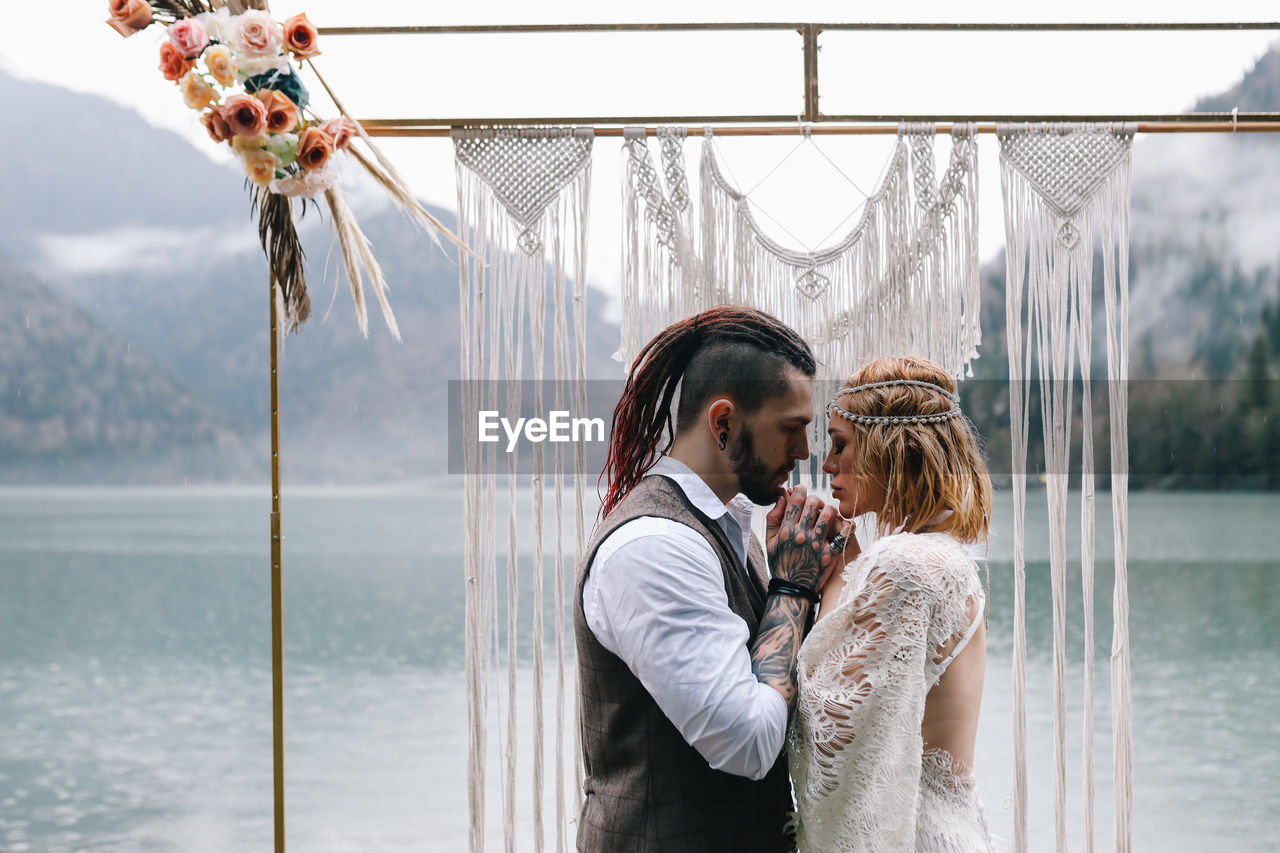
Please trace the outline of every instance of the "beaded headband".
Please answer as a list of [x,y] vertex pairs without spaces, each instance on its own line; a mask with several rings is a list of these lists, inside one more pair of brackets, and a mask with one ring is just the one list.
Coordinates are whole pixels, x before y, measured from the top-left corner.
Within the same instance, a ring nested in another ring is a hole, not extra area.
[[[937,384],[927,381],[907,379],[894,379],[860,385],[840,390],[827,405],[827,415],[837,414],[857,424],[892,423],[939,423],[961,414],[958,395]],[[842,397],[861,391],[890,386],[910,386],[927,388],[946,396],[955,406],[951,409],[942,413],[923,415],[889,415],[879,416],[855,414],[838,405],[837,401]]]

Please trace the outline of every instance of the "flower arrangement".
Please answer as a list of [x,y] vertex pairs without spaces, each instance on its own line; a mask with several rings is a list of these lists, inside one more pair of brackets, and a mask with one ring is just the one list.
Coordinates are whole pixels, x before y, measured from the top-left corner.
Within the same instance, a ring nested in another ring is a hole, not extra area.
[[[228,145],[243,166],[258,211],[260,237],[292,331],[310,316],[302,252],[293,218],[293,199],[316,200],[323,195],[331,213],[362,332],[368,333],[362,277],[368,274],[391,334],[398,339],[398,329],[385,294],[385,281],[365,236],[344,201],[333,164],[339,152],[351,155],[440,246],[439,233],[470,254],[462,243],[415,200],[396,171],[356,121],[349,117],[323,79],[314,72],[343,115],[325,121],[309,110],[310,96],[299,75],[299,63],[306,62],[314,73],[313,58],[320,54],[317,31],[304,12],[277,23],[259,0],[108,0],[108,24],[126,38],[157,23],[167,28],[159,50],[159,73],[177,86],[186,105],[197,112],[212,141]],[[357,149],[359,139],[370,153]]]

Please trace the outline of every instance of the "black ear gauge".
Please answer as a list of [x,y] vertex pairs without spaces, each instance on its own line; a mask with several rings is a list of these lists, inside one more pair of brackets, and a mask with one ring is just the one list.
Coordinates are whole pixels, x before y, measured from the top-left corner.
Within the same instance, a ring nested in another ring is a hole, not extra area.
[[722,431],[719,435],[719,444],[718,446],[721,451],[725,450],[728,436],[727,432]]

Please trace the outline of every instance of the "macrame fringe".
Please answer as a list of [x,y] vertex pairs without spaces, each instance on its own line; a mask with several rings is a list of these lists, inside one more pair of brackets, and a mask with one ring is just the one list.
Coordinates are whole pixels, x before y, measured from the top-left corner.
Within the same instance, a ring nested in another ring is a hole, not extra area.
[[[585,270],[591,135],[557,129],[501,129],[455,131],[460,235],[477,255],[460,258],[464,437],[476,436],[476,411],[506,407],[506,417],[519,417],[522,380],[533,380],[533,403],[541,411],[544,404],[545,325],[549,316],[553,326],[554,399],[557,408],[572,406],[585,412]],[[544,850],[545,729],[544,561],[547,555],[543,519],[547,472],[545,444],[534,445],[530,517],[522,523],[517,502],[518,451],[507,454],[508,500],[505,549],[499,549],[496,517],[497,457],[491,444],[482,455],[470,439],[464,440],[467,634],[466,677],[468,694],[470,850],[484,850],[487,758],[486,725],[492,697],[505,724],[499,728],[504,849],[513,851],[516,839],[517,739],[517,655],[521,624],[518,612],[521,541],[531,544],[533,603],[530,636],[533,656],[532,725],[532,811],[534,850]],[[571,845],[566,784],[580,789],[581,769],[570,780],[563,756],[566,718],[566,574],[564,530],[566,458],[559,444],[553,452],[556,531],[554,610],[556,658],[554,740],[555,850],[566,851]],[[577,441],[572,464],[577,555],[585,548],[584,506],[585,448]],[[506,565],[505,603],[499,600],[497,566],[500,553]],[[505,614],[506,655],[499,653],[499,618]],[[503,690],[495,678],[504,655],[507,675]],[[524,364],[526,330],[531,365]],[[574,318],[572,339],[566,322],[571,311]]]
[[976,148],[971,127],[959,125],[952,141],[951,162],[941,187],[933,179],[933,127],[902,127],[882,183],[865,204],[859,223],[837,244],[812,254],[791,250],[770,239],[757,224],[745,195],[731,186],[722,173],[710,135],[704,142],[701,172],[702,206],[701,237],[702,307],[729,302],[752,305],[771,313],[801,333],[814,347],[824,379],[838,379],[871,357],[911,353],[928,356],[958,378],[977,354],[978,324]]
[[1008,271],[1007,311],[1014,496],[1015,611],[1014,616],[1014,850],[1028,850],[1026,746],[1025,527],[1030,381],[1034,363],[1039,380],[1044,438],[1050,532],[1050,580],[1052,589],[1054,746],[1053,754],[1054,850],[1066,850],[1066,520],[1075,370],[1078,358],[1082,385],[1081,575],[1085,628],[1085,667],[1081,820],[1086,853],[1094,849],[1093,676],[1093,629],[1095,484],[1091,401],[1093,279],[1095,244],[1100,244],[1104,281],[1115,538],[1115,578],[1112,695],[1114,751],[1115,850],[1132,850],[1132,761],[1127,622],[1127,320],[1128,216],[1132,129],[1073,126],[1000,128]]
[[623,186],[622,255],[621,295],[623,311],[622,340],[614,358],[629,368],[636,354],[651,337],[670,324],[699,310],[697,297],[698,261],[693,243],[690,199],[684,165],[684,128],[658,128],[663,164],[662,174],[655,165],[649,151],[644,128],[624,129],[625,176]]

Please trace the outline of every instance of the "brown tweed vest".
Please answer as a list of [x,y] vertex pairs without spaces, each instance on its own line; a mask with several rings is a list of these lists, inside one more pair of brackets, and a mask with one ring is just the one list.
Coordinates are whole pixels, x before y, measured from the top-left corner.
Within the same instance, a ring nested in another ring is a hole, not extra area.
[[578,824],[577,849],[583,853],[619,853],[637,851],[705,853],[774,853],[793,849],[783,830],[792,805],[785,751],[761,782],[714,770],[685,740],[623,661],[604,648],[589,629],[583,609],[583,586],[600,543],[618,527],[640,516],[664,517],[685,524],[705,537],[720,559],[730,608],[746,622],[753,642],[765,607],[766,566],[759,540],[752,536],[747,562],[755,582],[748,578],[721,527],[690,503],[677,483],[661,475],[648,475],[596,529],[577,570],[574,616],[577,649],[581,736],[585,769],[585,800]]

